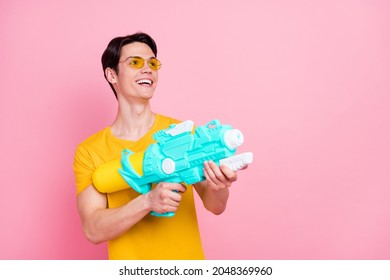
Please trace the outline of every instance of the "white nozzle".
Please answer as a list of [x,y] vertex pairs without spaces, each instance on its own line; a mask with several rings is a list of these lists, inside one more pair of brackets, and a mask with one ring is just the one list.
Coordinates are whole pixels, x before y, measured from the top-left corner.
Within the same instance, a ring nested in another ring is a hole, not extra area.
[[233,129],[226,131],[224,135],[224,141],[227,147],[231,149],[235,149],[243,144],[244,140],[244,137],[242,133],[237,129]]

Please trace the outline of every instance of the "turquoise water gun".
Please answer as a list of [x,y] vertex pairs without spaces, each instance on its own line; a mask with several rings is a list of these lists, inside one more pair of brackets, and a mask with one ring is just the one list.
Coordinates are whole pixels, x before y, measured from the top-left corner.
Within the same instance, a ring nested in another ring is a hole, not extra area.
[[[235,155],[236,149],[244,143],[244,136],[238,129],[234,129],[229,125],[221,125],[218,120],[213,120],[205,125],[196,127],[193,133],[194,122],[188,121],[172,125],[169,128],[158,131],[152,136],[157,142],[150,145],[145,151],[134,153],[126,148],[122,153],[122,157],[120,163],[116,162],[109,163],[109,166],[103,166],[99,172],[95,172],[93,178],[95,187],[103,192],[107,192],[107,185],[111,191],[116,191],[124,185],[122,179],[126,182],[126,186],[129,186],[139,193],[144,194],[150,191],[153,183],[166,182],[193,184],[203,181],[205,178],[203,171],[204,162],[212,160],[218,165],[224,164],[232,170],[236,171],[243,168],[253,161],[253,154],[249,152]],[[113,178],[111,169],[118,170],[121,178]],[[161,214],[152,212],[152,215],[159,216],[173,216],[175,213],[167,213]]]

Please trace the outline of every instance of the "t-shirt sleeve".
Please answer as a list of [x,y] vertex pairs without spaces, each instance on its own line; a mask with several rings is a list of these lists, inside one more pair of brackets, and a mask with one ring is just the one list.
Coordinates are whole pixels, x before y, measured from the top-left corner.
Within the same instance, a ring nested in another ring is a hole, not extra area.
[[78,146],[76,150],[74,160],[73,167],[75,176],[76,188],[76,195],[77,195],[89,186],[92,185],[92,175],[96,168],[91,156],[89,152],[83,146]]

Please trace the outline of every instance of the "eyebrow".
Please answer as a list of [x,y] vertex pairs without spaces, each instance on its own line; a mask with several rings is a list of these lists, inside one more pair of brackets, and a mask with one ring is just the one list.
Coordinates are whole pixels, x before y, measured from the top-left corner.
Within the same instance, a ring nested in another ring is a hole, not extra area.
[[130,58],[138,57],[142,58],[146,60],[153,58],[157,58],[154,56],[152,56],[148,58],[145,58],[141,56],[137,55],[134,55],[130,56],[123,60],[121,61],[125,61],[129,59]]

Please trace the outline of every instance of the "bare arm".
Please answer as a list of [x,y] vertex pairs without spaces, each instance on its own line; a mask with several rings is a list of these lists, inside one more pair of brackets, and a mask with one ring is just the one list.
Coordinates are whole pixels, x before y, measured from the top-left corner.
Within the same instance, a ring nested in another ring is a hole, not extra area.
[[[144,195],[140,195],[123,206],[115,208],[107,208],[107,196],[97,191],[92,184],[88,187],[77,196],[77,205],[83,228],[84,233],[89,241],[96,244],[119,237],[144,217],[151,211],[160,213],[171,212],[175,212],[180,204],[181,197],[181,193],[185,192],[185,187],[179,184],[169,183],[160,183],[150,192]],[[174,189],[179,192],[173,192]]]
[[204,173],[206,180],[198,183],[193,185],[194,186],[202,201],[206,209],[217,215],[223,213],[226,208],[227,201],[229,196],[229,188],[233,182],[237,180],[237,174],[222,164],[220,168],[213,162],[205,162],[204,167]]

